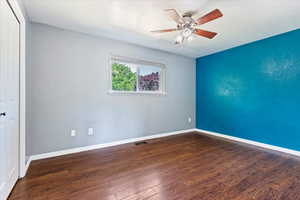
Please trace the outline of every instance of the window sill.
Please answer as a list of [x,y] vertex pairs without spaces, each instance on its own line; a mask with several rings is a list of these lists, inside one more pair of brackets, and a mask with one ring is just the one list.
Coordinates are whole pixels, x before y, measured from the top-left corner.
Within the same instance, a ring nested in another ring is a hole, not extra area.
[[113,95],[152,95],[165,96],[168,94],[165,92],[144,92],[146,91],[142,92],[142,91],[137,92],[123,91],[118,91],[110,90],[109,89],[108,94]]

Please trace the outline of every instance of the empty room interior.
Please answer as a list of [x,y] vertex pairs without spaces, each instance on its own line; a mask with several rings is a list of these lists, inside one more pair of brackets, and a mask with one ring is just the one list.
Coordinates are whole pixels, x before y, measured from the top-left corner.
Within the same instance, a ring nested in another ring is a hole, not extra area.
[[102,0],[0,0],[0,200],[300,200],[300,0]]

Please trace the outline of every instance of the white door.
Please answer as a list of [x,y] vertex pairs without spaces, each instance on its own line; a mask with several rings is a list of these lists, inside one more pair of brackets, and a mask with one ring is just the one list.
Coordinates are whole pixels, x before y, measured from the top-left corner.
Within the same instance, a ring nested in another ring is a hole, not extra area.
[[5,0],[0,0],[0,200],[6,199],[12,189],[18,178],[19,166],[19,59],[19,24],[11,9]]

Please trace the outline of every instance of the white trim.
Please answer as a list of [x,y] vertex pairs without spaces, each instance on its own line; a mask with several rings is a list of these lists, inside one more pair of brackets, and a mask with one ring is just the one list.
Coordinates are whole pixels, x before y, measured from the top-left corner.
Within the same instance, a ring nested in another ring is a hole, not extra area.
[[160,92],[143,91],[133,92],[135,91],[119,91],[109,90],[108,93],[112,95],[126,95],[126,94],[130,95],[134,95],[138,94],[143,95],[156,95],[161,96],[159,95],[164,96],[168,94],[166,92],[162,92],[158,91]]
[[25,173],[25,146],[26,114],[26,97],[25,93],[26,83],[26,21],[21,9],[16,0],[8,0],[8,2],[13,10],[20,23],[20,112],[20,124],[19,131],[20,129],[19,140],[20,140],[19,153],[19,177],[24,177]]
[[115,146],[123,144],[131,143],[139,141],[147,140],[165,137],[175,135],[182,134],[195,131],[195,129],[189,129],[187,130],[183,130],[166,133],[152,135],[143,137],[133,138],[118,141],[107,143],[99,144],[88,146],[81,147],[53,152],[35,155],[30,156],[30,157],[27,163],[28,163],[28,167],[31,161],[60,156],[70,154],[86,151],[98,149]]
[[115,60],[113,61],[125,62],[135,64],[147,65],[160,67],[161,68],[166,68],[165,64],[164,64],[157,62],[148,61],[144,59],[138,59],[131,57],[123,56],[112,54],[110,54],[110,59],[111,61]]
[[32,161],[32,157],[30,156],[27,161],[25,167],[24,172],[25,172],[24,176],[25,176],[27,172]]
[[272,145],[267,144],[254,141],[246,139],[244,139],[236,137],[223,134],[209,131],[200,129],[195,129],[196,132],[208,135],[224,138],[229,140],[236,141],[242,143],[244,143],[256,146],[263,148],[272,150],[284,153],[291,154],[296,156],[300,156],[300,151],[293,150],[285,148]]
[[176,131],[172,132],[159,134],[148,136],[136,138],[127,139],[119,141],[108,143],[94,145],[76,148],[59,151],[41,154],[30,156],[27,162],[26,167],[26,171],[27,171],[31,162],[32,161],[59,156],[87,151],[92,150],[115,146],[119,145],[146,140],[164,137],[192,132],[197,132],[200,134],[204,134],[217,137],[224,138],[230,140],[248,144],[256,146],[263,148],[281,152],[294,155],[300,157],[300,152],[298,151],[293,150],[276,146],[262,143],[249,140],[231,136],[219,133],[209,131],[200,129],[190,129],[186,130]]

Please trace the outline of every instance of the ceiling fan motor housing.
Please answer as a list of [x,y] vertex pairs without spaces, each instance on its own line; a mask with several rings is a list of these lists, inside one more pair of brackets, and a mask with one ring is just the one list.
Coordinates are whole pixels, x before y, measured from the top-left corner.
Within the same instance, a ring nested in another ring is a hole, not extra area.
[[186,29],[188,29],[192,32],[194,32],[196,28],[197,25],[194,19],[190,17],[183,17],[184,24],[183,24],[181,28],[185,31],[187,32],[188,30]]
[[183,19],[185,17],[190,17],[191,18],[192,17],[192,13],[190,12],[186,12],[182,15]]

